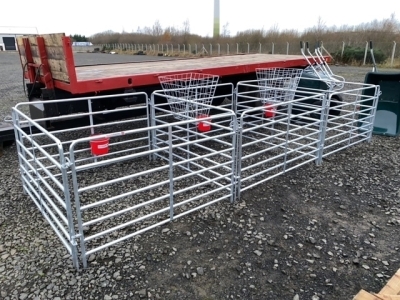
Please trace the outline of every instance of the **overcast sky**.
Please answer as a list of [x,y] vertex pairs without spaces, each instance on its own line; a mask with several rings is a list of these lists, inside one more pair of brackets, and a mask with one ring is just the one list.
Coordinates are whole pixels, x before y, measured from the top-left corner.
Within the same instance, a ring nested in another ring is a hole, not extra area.
[[[29,26],[37,28],[39,33],[53,33],[80,34],[88,36],[108,30],[119,32],[124,30],[128,32],[136,31],[138,27],[152,26],[158,19],[163,28],[170,26],[181,28],[185,19],[189,20],[191,33],[207,36],[213,36],[213,18],[214,0],[113,0],[71,0],[65,1],[43,0],[39,1],[23,0],[13,1],[3,1],[0,22],[0,26]],[[229,24],[228,29],[232,35],[248,29],[269,29],[274,26],[281,30],[288,29],[295,29],[300,32],[305,29],[316,25],[320,16],[326,26],[355,25],[389,18],[394,13],[397,20],[400,20],[400,6],[397,1],[385,0],[375,1],[343,0],[323,1],[311,0],[307,1],[301,0],[272,1],[268,0],[220,0],[220,17],[221,31],[224,24]]]

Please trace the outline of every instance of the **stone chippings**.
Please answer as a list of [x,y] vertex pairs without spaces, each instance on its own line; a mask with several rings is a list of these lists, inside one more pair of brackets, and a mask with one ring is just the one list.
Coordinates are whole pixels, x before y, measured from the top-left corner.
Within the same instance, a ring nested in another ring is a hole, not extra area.
[[[244,192],[240,201],[232,205],[227,202],[220,203],[89,256],[89,269],[77,271],[73,268],[69,255],[31,200],[22,193],[15,144],[5,147],[0,158],[0,299],[225,299],[349,299],[362,288],[377,292],[400,266],[399,253],[400,204],[399,139],[374,136],[371,143],[364,143],[328,157],[321,166],[307,165],[276,178],[254,189]],[[17,54],[0,52],[0,115],[3,120],[9,113],[12,106],[23,100],[22,73]],[[333,67],[334,73],[345,76],[348,81],[361,82],[369,68]],[[101,172],[95,176],[107,176]],[[108,59],[103,55],[98,59]]]

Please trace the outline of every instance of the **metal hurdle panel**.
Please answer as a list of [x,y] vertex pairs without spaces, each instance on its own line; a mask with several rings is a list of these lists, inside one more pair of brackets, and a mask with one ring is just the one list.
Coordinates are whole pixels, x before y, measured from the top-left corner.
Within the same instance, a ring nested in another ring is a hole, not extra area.
[[[285,94],[285,89],[264,85],[257,88],[266,89],[260,93],[256,92],[257,82],[253,81],[239,82],[237,88],[236,106],[240,115],[238,143],[239,170],[240,182],[239,192],[252,188],[290,170],[312,161],[319,162],[322,154],[322,135],[324,123],[324,107],[329,104],[325,93],[307,92],[296,100],[280,101],[269,101],[268,106],[253,105],[254,103],[263,102],[263,99],[258,99],[259,95],[271,94],[275,91],[279,94]],[[321,101],[323,105],[315,105],[307,103],[311,101]],[[313,118],[310,114],[320,115],[320,118]]]
[[[154,150],[168,147],[172,150],[163,153],[159,152],[155,153],[154,158],[173,164],[179,176],[174,179],[177,188],[173,195],[178,196],[177,208],[183,207],[186,203],[199,200],[197,209],[229,197],[232,203],[236,197],[234,189],[237,159],[236,148],[237,136],[237,119],[235,114],[232,110],[221,107],[214,107],[208,104],[200,98],[194,100],[176,97],[171,100],[171,90],[167,91],[154,91],[151,97],[150,111],[151,115],[152,138],[151,145]],[[163,103],[172,101],[174,105],[178,102],[185,107],[192,107],[192,111],[184,110],[180,116],[176,116],[177,112],[172,109],[172,113],[165,104],[156,104],[155,98],[161,98]],[[214,98],[233,98],[233,84],[222,84],[217,87],[230,87],[231,93],[217,96]],[[186,192],[191,191],[201,191],[194,199],[188,199]],[[197,118],[198,114],[202,114],[205,110],[211,113],[205,117]],[[191,87],[189,93],[193,93],[199,87]],[[175,119],[181,119],[186,121],[176,123]]]
[[[347,148],[365,141],[371,141],[378,100],[380,93],[380,89],[379,85],[375,85],[360,83],[345,82],[343,89],[337,92],[330,93],[329,97],[330,101],[329,107],[334,106],[334,110],[341,112],[337,115],[329,114],[325,121],[323,136],[323,158]],[[343,100],[339,102],[335,96],[339,96]]]
[[[33,120],[22,112],[23,106],[42,104],[38,103],[23,103],[14,108],[14,123],[17,136],[21,175],[24,188],[49,222],[71,255],[75,267],[87,267],[89,257],[99,251],[190,213],[223,200],[234,201],[236,165],[236,116],[230,109],[205,107],[213,112],[206,120],[190,119],[176,121],[162,103],[149,105],[147,95],[143,93],[114,95],[111,97],[144,97],[144,103],[109,111],[91,111],[92,103],[107,97],[98,97],[49,101],[45,104],[64,104],[74,100],[87,104],[87,110],[70,115]],[[87,124],[63,130],[48,131],[40,126],[40,122],[87,117]],[[124,119],[114,122],[95,123],[104,113],[133,112],[144,109],[148,112],[144,116]],[[200,121],[204,123],[212,122],[212,129],[206,132],[198,131]],[[25,133],[22,127],[28,124],[32,127],[31,132]],[[104,142],[96,151],[92,142]],[[154,119],[150,115],[148,107],[152,108]]]

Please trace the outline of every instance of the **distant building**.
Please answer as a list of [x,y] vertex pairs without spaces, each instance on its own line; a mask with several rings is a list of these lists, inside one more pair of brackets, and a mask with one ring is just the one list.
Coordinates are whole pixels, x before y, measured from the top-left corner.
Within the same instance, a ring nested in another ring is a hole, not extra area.
[[84,46],[84,47],[87,46],[92,46],[94,45],[90,42],[73,42],[72,46],[81,46],[79,47]]
[[0,26],[0,51],[16,51],[17,49],[16,37],[26,35],[38,34],[37,29],[38,28],[32,27],[26,27]]

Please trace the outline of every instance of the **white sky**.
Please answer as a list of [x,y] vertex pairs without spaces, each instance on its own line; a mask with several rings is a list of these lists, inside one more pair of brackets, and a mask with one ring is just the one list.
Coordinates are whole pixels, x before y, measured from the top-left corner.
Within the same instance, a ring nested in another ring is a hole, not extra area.
[[[128,32],[136,31],[138,27],[152,26],[156,20],[160,21],[162,27],[172,26],[181,28],[185,19],[189,20],[191,33],[212,37],[213,30],[214,0],[95,0],[71,0],[65,1],[43,0],[38,1],[26,0],[5,1],[1,6],[7,13],[1,14],[0,26],[27,26],[36,27],[39,33],[53,33],[80,34],[88,36],[104,31],[109,30],[120,32],[124,30]],[[269,29],[274,26],[281,30],[288,29],[295,29],[300,32],[305,29],[316,25],[320,16],[326,26],[355,25],[389,18],[393,12],[397,20],[400,20],[400,6],[397,1],[383,0],[373,2],[356,0],[328,0],[324,1],[312,0],[288,0],[284,1],[274,0],[220,0],[220,27],[227,23],[231,34],[250,29]]]

